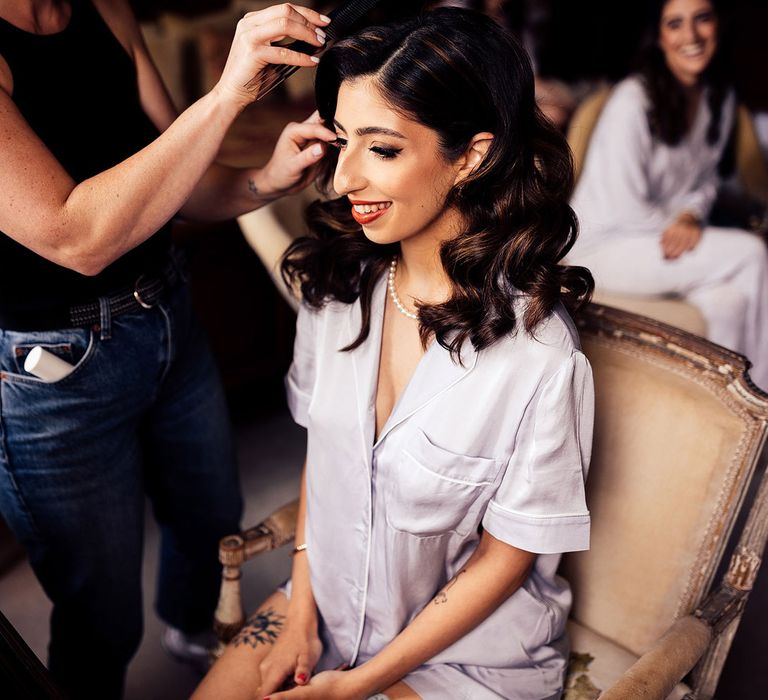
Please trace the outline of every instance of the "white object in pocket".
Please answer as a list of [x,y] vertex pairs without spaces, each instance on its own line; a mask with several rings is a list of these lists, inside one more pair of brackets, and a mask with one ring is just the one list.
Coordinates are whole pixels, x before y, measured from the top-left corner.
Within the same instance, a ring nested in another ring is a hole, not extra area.
[[36,346],[31,349],[26,358],[24,364],[25,371],[45,381],[52,382],[58,381],[66,377],[74,370],[74,366],[40,346]]

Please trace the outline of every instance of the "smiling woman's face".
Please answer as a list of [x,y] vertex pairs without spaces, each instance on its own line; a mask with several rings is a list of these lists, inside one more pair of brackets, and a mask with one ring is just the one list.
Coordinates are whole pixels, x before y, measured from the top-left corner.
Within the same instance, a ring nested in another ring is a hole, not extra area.
[[659,30],[659,45],[664,55],[667,65],[674,76],[685,85],[694,85],[711,61],[717,48],[717,32],[718,26],[717,17],[712,3],[708,0],[670,0],[663,7]]
[[338,194],[349,198],[353,217],[362,225],[365,235],[375,243],[388,244],[416,238],[442,240],[452,235],[457,213],[445,207],[446,198],[457,179],[461,165],[446,161],[440,151],[436,132],[399,114],[383,100],[370,77],[342,83],[338,96],[335,124],[340,152],[334,179],[334,189]]

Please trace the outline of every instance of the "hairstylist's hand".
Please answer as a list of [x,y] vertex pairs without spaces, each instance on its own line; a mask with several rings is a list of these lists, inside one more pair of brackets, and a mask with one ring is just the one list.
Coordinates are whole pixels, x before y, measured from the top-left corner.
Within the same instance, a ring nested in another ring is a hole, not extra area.
[[[271,64],[280,64],[311,67],[316,65],[317,59],[284,47],[270,45],[286,38],[297,39],[318,47],[324,45],[324,35],[322,28],[330,22],[328,18],[308,8],[286,3],[255,12],[247,13],[238,23],[227,61],[219,81],[214,89],[234,99],[244,107],[258,96],[258,79],[265,67]],[[250,82],[253,87],[246,87]]]
[[331,142],[337,138],[335,133],[323,126],[319,115],[316,111],[302,123],[289,123],[283,130],[277,141],[271,157],[260,173],[260,178],[267,192],[286,194],[300,191],[314,178],[315,166],[322,158],[325,148],[321,142]]
[[693,250],[700,241],[702,233],[702,226],[698,219],[692,214],[685,212],[663,232],[661,239],[661,246],[665,259],[674,259],[686,252]]

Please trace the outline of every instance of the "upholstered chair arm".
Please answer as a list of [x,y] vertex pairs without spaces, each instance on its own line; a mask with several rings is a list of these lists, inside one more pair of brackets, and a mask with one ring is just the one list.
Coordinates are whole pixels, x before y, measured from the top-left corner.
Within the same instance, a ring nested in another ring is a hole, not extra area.
[[600,696],[600,700],[665,700],[673,690],[700,660],[711,643],[736,617],[740,609],[745,605],[747,592],[724,584],[707,598],[703,605],[692,614],[678,619],[656,643],[632,665],[614,685]]
[[651,649],[638,659],[623,675],[618,682],[600,696],[602,700],[665,700],[682,678],[690,671],[707,648],[712,636],[712,630],[707,624],[693,615],[689,615],[676,621]]
[[214,618],[214,628],[219,641],[218,655],[222,652],[224,647],[237,633],[242,627],[245,621],[240,589],[241,567],[245,562],[259,554],[276,549],[294,540],[298,508],[298,499],[276,510],[261,523],[240,533],[221,538],[219,549],[219,559],[223,566],[220,596]]

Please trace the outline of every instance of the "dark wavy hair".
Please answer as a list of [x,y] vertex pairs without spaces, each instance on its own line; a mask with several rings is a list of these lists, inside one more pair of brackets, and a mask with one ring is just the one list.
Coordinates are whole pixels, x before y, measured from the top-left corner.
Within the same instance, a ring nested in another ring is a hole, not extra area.
[[[535,104],[533,75],[529,59],[518,42],[491,19],[473,11],[445,7],[385,26],[373,27],[337,43],[323,55],[316,75],[316,97],[319,114],[332,129],[340,84],[362,77],[372,77],[382,97],[399,113],[437,132],[442,157],[452,163],[466,151],[474,134],[489,131],[495,136],[481,164],[450,191],[445,205],[455,207],[463,216],[464,228],[456,237],[441,243],[441,261],[451,284],[451,297],[441,304],[417,304],[422,343],[432,336],[456,358],[467,338],[480,351],[517,327],[512,300],[521,291],[530,297],[522,321],[530,334],[561,299],[572,309],[589,299],[594,285],[590,272],[584,268],[559,265],[577,238],[577,220],[567,201],[573,187],[572,160],[564,137],[541,113]],[[287,251],[281,270],[288,285],[299,285],[305,302],[316,309],[333,300],[351,304],[360,297],[363,323],[357,338],[343,350],[352,350],[366,340],[370,326],[371,297],[375,285],[399,249],[399,244],[383,245],[369,241],[351,215],[347,197],[314,202],[306,214],[312,235],[296,240]],[[328,193],[338,157],[337,149],[329,149],[318,184]]]
[[[670,0],[650,0],[647,5],[647,29],[634,67],[642,79],[650,104],[647,116],[650,130],[653,135],[667,145],[674,146],[679,144],[688,131],[687,104],[683,87],[671,72],[659,44],[661,19],[664,8]],[[711,3],[718,20],[718,47],[709,65],[701,77],[701,84],[708,88],[707,96],[711,117],[707,132],[707,142],[712,146],[720,137],[723,104],[731,86],[729,65],[722,45],[727,34],[723,31],[726,19],[719,11],[716,2]]]

